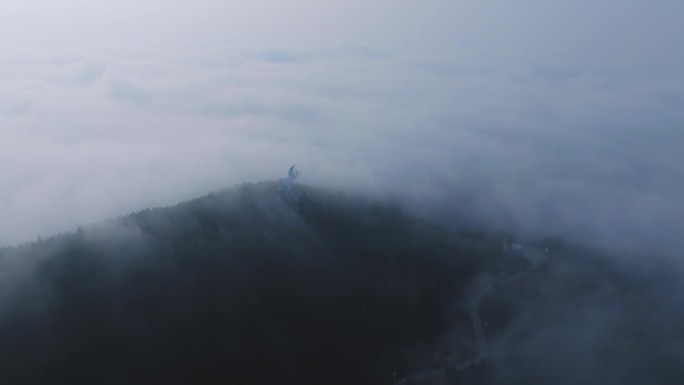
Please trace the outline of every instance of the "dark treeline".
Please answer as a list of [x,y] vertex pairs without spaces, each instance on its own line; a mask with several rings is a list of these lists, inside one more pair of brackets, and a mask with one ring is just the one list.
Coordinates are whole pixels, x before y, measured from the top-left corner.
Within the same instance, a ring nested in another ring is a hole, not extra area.
[[120,384],[125,383],[339,384],[386,383],[392,380],[392,372],[409,370],[413,347],[433,344],[451,326],[445,310],[476,273],[480,251],[467,242],[459,242],[438,229],[409,217],[395,207],[312,190],[293,205],[282,198],[273,184],[258,184],[212,195],[170,208],[149,210],[28,245],[2,250],[2,263],[5,267],[0,324],[0,371],[4,383]]
[[[116,384],[129,383],[192,384],[391,384],[393,379],[433,365],[457,348],[443,342],[457,329],[467,337],[469,320],[460,307],[474,279],[502,268],[499,236],[475,232],[449,233],[386,203],[306,188],[297,203],[282,198],[273,183],[247,185],[168,208],[153,209],[44,240],[0,251],[1,280],[0,307],[0,375],[3,384]],[[490,298],[483,306],[501,351],[484,375],[476,374],[453,377],[455,383],[471,381],[473,377],[506,384],[506,376],[520,381],[545,379],[518,372],[510,356],[536,350],[515,339],[536,332],[524,321],[533,309],[557,309],[540,312],[538,322],[543,322],[545,313],[557,317],[572,304],[554,307],[560,297],[582,301],[606,278],[623,283],[622,274],[591,267],[591,274],[580,274],[565,261],[538,272],[524,285],[519,285]],[[551,285],[574,274],[587,280],[578,288],[575,281]],[[629,332],[643,332],[649,321],[644,319]],[[601,294],[606,302],[621,295],[603,290]],[[671,337],[673,329],[653,338]],[[536,373],[529,361],[525,367]]]

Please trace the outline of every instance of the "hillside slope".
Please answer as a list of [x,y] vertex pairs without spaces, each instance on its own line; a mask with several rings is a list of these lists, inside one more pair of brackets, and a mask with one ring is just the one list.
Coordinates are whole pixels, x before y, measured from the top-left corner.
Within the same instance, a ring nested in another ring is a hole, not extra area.
[[451,327],[446,311],[481,266],[476,243],[460,242],[437,228],[408,217],[395,207],[311,189],[295,205],[282,199],[274,184],[263,183],[214,194],[170,208],[152,209],[31,244],[2,250],[3,288],[0,327],[0,374],[14,383],[163,383],[167,384],[210,383],[258,384],[387,383],[393,371],[408,370],[413,347],[432,344]]
[[[274,182],[244,185],[171,207],[151,209],[29,244],[0,250],[0,375],[7,384],[120,384],[124,383],[215,384],[389,384],[402,377],[444,365],[445,356],[467,358],[473,354],[473,332],[465,303],[483,277],[505,274],[516,267],[501,256],[500,235],[477,232],[450,233],[387,203],[301,186],[302,195],[296,203],[282,197]],[[438,381],[451,384],[614,383],[674,383],[683,374],[678,364],[683,338],[681,295],[676,275],[658,267],[637,272],[620,267],[583,249],[568,247],[552,256],[545,265],[516,284],[498,288],[482,299],[481,312],[491,352],[485,363],[464,372],[450,372]]]

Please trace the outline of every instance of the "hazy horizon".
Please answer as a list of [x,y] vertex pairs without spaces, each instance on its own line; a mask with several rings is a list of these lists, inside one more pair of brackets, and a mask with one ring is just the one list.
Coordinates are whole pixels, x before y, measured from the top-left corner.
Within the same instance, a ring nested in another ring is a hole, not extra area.
[[0,145],[0,245],[15,244],[148,207],[172,204],[241,182],[280,178],[293,162],[303,171],[302,183],[399,196],[427,212],[453,206],[453,220],[510,229],[520,235],[560,234],[578,241],[630,251],[675,255],[684,244],[684,175],[681,150],[684,144],[684,55],[680,48],[684,4],[665,0],[650,2],[605,0],[551,3],[529,0],[513,3],[501,1],[332,1],[193,1],[124,0],[109,4],[87,0],[31,1],[9,0],[0,8],[0,81],[0,122],[3,136]]

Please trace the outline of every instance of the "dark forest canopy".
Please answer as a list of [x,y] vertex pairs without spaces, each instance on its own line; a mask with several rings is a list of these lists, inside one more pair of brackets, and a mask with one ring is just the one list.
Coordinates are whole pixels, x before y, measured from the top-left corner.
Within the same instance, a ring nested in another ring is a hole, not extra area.
[[[391,384],[394,378],[440,365],[440,360],[448,354],[469,354],[470,322],[462,306],[474,282],[483,276],[503,273],[512,268],[501,255],[502,234],[471,231],[448,232],[387,203],[306,187],[296,203],[282,197],[273,183],[248,184],[168,208],[151,209],[44,240],[0,251],[0,373],[4,383],[117,384],[127,383],[206,384]],[[670,383],[683,374],[676,361],[683,354],[682,295],[675,275],[658,266],[639,271],[624,268],[587,250],[565,244],[558,238],[545,238],[538,245],[552,245],[553,259],[523,282],[492,294],[483,301],[483,314],[493,346],[493,356],[478,368],[451,376],[450,383],[568,383]]]

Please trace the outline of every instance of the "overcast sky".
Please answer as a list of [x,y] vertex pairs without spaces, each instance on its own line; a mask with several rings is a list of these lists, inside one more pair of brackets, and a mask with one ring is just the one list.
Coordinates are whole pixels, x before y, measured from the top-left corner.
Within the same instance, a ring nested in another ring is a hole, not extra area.
[[[409,199],[454,207],[454,216],[480,218],[484,224],[508,227],[520,234],[560,233],[585,242],[670,253],[684,245],[684,55],[684,3],[677,0],[585,0],[563,1],[521,0],[330,1],[306,0],[121,0],[108,2],[85,0],[3,0],[0,10],[0,176],[0,244],[18,243],[151,206],[167,205],[237,183],[281,177],[293,162],[303,170],[302,183],[376,191],[396,190]],[[466,206],[470,216],[456,212]]]

